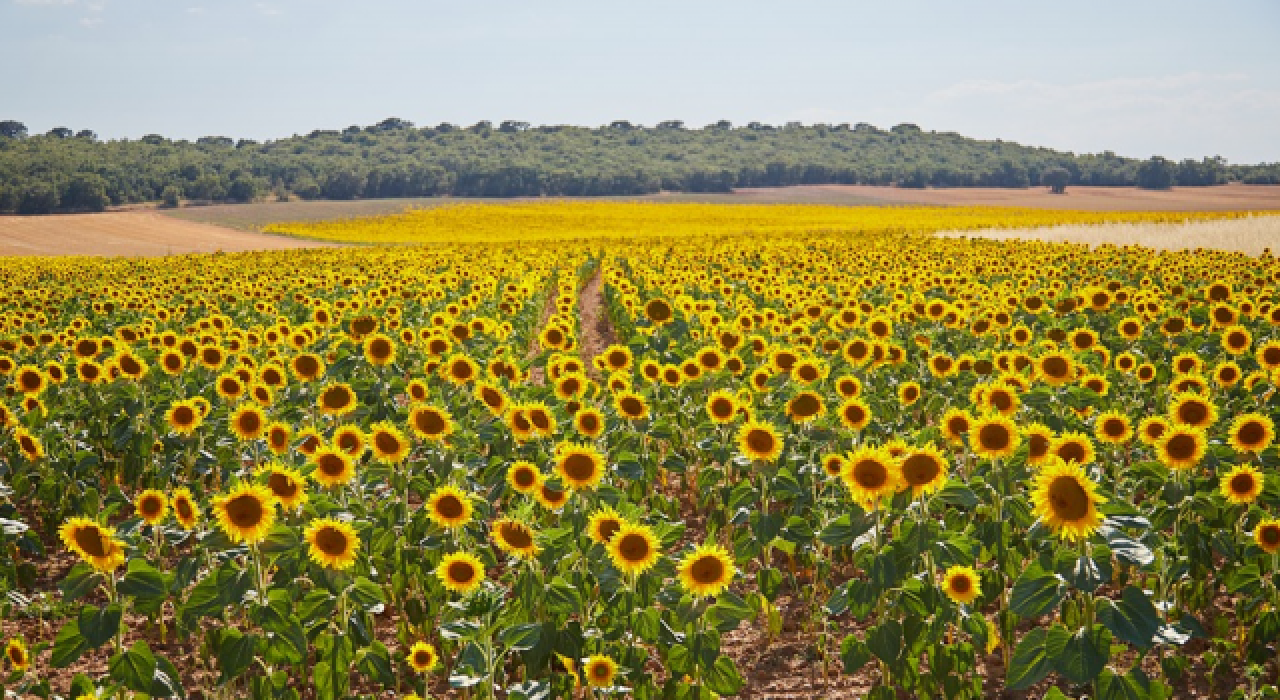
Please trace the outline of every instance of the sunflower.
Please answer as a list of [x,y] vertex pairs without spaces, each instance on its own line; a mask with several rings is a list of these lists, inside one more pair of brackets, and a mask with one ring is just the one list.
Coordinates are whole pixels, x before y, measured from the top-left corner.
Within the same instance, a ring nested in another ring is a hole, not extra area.
[[544,480],[540,480],[537,488],[534,493],[536,500],[544,507],[552,511],[559,511],[568,501],[571,494],[569,490],[561,490],[553,487]]
[[942,591],[956,603],[968,605],[972,604],[981,594],[979,577],[976,571],[970,567],[957,565],[947,569],[943,576]]
[[1095,436],[1102,442],[1113,444],[1123,444],[1132,438],[1134,431],[1129,418],[1118,411],[1110,410],[1099,415],[1095,423]]
[[1238,465],[1222,477],[1220,483],[1220,492],[1227,501],[1238,504],[1249,504],[1256,500],[1264,488],[1264,475],[1256,469],[1248,465]]
[[77,376],[83,384],[96,384],[105,381],[107,375],[102,365],[92,360],[83,360],[77,363],[76,368]]
[[187,487],[180,487],[174,491],[170,501],[175,518],[184,529],[193,529],[200,517],[200,512],[192,493]]
[[411,430],[416,436],[422,439],[434,442],[441,442],[453,432],[454,425],[448,412],[441,408],[428,405],[416,405],[410,411],[408,422]]
[[394,362],[396,358],[396,349],[394,341],[387,335],[379,333],[367,338],[363,345],[363,355],[368,362],[376,366],[385,366]]
[[1256,412],[1239,415],[1233,419],[1228,434],[1229,443],[1237,452],[1250,452],[1257,453],[1261,452],[1271,445],[1275,438],[1275,432],[1274,423],[1271,418]]
[[644,420],[649,414],[649,406],[641,395],[631,392],[622,392],[614,396],[614,406],[618,414],[624,418],[635,421]]
[[1041,356],[1035,361],[1035,368],[1036,376],[1051,386],[1060,386],[1067,383],[1075,378],[1075,365],[1070,356],[1059,352],[1052,352]]
[[163,492],[155,489],[147,489],[140,493],[134,502],[135,512],[148,524],[154,526],[162,522],[168,514],[169,503],[167,498]]
[[475,362],[465,355],[454,354],[440,368],[441,375],[452,384],[462,385],[468,383],[475,379],[479,373],[479,369]]
[[992,459],[1010,456],[1016,451],[1020,443],[1020,437],[1013,422],[998,414],[992,414],[974,421],[969,434],[971,447],[977,455]]
[[265,539],[275,521],[276,514],[275,505],[276,499],[270,490],[264,487],[246,482],[242,482],[226,494],[215,498],[213,504],[215,515],[222,529],[233,542],[242,542],[252,545],[260,542]]
[[1170,469],[1188,469],[1197,465],[1204,456],[1207,449],[1207,440],[1203,430],[1187,425],[1178,424],[1173,426],[1161,436],[1155,444],[1158,460]]
[[897,479],[901,488],[911,487],[912,496],[918,498],[941,488],[947,477],[947,461],[943,453],[932,445],[908,449],[898,461],[899,474]]
[[1223,330],[1221,337],[1221,344],[1224,350],[1233,355],[1240,355],[1247,352],[1252,344],[1253,338],[1249,330],[1242,326],[1236,325],[1232,325]]
[[615,534],[619,531],[626,522],[624,518],[620,515],[610,506],[605,504],[588,518],[587,535],[595,542],[606,546]]
[[1080,465],[1055,460],[1043,468],[1035,479],[1034,490],[1031,497],[1035,512],[1055,534],[1073,541],[1090,536],[1102,522],[1096,506],[1108,500],[1097,494],[1097,485],[1089,479]]
[[434,490],[427,500],[428,517],[439,526],[449,529],[455,529],[463,527],[471,521],[473,510],[473,506],[467,494],[453,485],[444,485]]
[[1028,452],[1027,463],[1033,466],[1039,466],[1046,462],[1052,455],[1051,450],[1052,441],[1054,436],[1051,430],[1042,424],[1034,423],[1023,428],[1023,435],[1028,445]]
[[32,365],[23,365],[14,372],[13,385],[20,391],[29,395],[37,395],[44,391],[47,385],[46,374],[39,368]]
[[1138,427],[1138,436],[1141,441],[1147,445],[1154,446],[1159,439],[1172,427],[1167,419],[1161,416],[1149,416],[1141,421]]
[[266,426],[265,434],[267,446],[271,452],[277,455],[281,455],[287,452],[289,448],[292,435],[292,431],[289,425],[280,421],[275,421]]
[[59,530],[59,535],[65,546],[83,559],[99,572],[109,573],[125,563],[124,544],[114,538],[114,528],[103,526],[83,517],[71,517]]
[[726,424],[732,422],[737,412],[738,405],[735,395],[727,390],[721,389],[712,393],[708,398],[705,404],[705,411],[713,423],[720,424]]
[[1254,531],[1254,539],[1256,543],[1265,553],[1275,555],[1280,549],[1280,519],[1264,519],[1258,523]]
[[31,433],[25,427],[19,427],[14,430],[13,435],[14,442],[17,444],[25,459],[31,462],[35,462],[45,456],[45,450],[41,441]]
[[369,441],[372,447],[374,458],[387,464],[398,464],[406,458],[409,452],[409,441],[400,429],[389,422],[374,423],[370,430]]
[[912,381],[901,384],[898,388],[897,395],[899,403],[904,406],[909,406],[914,404],[921,398],[921,387],[919,383]]
[[607,688],[612,686],[619,667],[615,661],[606,655],[596,654],[586,659],[583,669],[587,684],[592,687],[601,688]]
[[859,396],[862,392],[862,384],[860,380],[852,376],[842,376],[835,381],[835,388],[837,392],[842,398],[847,399],[853,398]]
[[539,553],[540,549],[536,543],[534,531],[524,524],[516,520],[508,518],[496,520],[492,525],[490,533],[492,538],[499,548],[513,555],[526,559],[531,559]]
[[1090,438],[1085,434],[1078,432],[1066,432],[1053,439],[1050,444],[1050,453],[1068,463],[1072,462],[1082,465],[1093,463],[1096,459],[1096,450]]
[[435,647],[431,644],[421,641],[417,641],[411,646],[406,658],[408,663],[413,670],[418,673],[425,673],[436,667],[439,661],[439,656]]
[[585,437],[594,438],[598,437],[603,433],[605,424],[605,417],[601,412],[592,407],[585,407],[578,410],[574,415],[573,422],[576,431]]
[[836,411],[841,423],[849,431],[858,432],[865,428],[870,422],[872,415],[869,405],[860,398],[853,396],[845,400]]
[[304,531],[304,539],[309,544],[310,559],[319,566],[340,571],[350,568],[354,564],[357,552],[360,547],[360,542],[355,530],[349,523],[331,518],[319,518],[310,522]]
[[485,576],[485,570],[482,562],[475,556],[467,552],[456,552],[445,555],[435,572],[443,586],[450,591],[465,595],[479,587]]
[[230,402],[238,399],[245,393],[245,388],[238,375],[234,373],[224,373],[218,377],[215,383],[217,394],[226,401]]
[[237,408],[230,417],[229,422],[232,432],[242,441],[248,441],[260,438],[265,431],[267,423],[265,413],[256,405],[248,404]]
[[516,461],[508,469],[506,479],[511,488],[517,492],[527,495],[536,492],[542,483],[543,477],[539,469],[531,463],[526,461]]
[[357,403],[356,395],[348,383],[337,382],[328,384],[322,389],[317,397],[317,404],[322,413],[327,415],[340,416],[347,415],[355,410]]
[[323,486],[328,487],[342,486],[350,482],[355,474],[354,464],[351,458],[343,451],[330,446],[323,446],[316,449],[310,458],[315,468],[311,476]]
[[853,500],[869,510],[875,509],[882,499],[897,490],[898,467],[894,458],[884,449],[863,446],[847,457],[841,477],[851,494]]
[[704,544],[683,558],[677,568],[678,577],[685,590],[695,596],[702,597],[716,596],[723,592],[729,585],[736,573],[733,560],[725,549],[715,544]]
[[951,408],[945,412],[940,421],[941,430],[950,443],[960,445],[964,444],[965,436],[970,433],[974,420],[973,416],[967,411],[957,408]]
[[14,671],[25,672],[30,668],[31,662],[28,650],[23,640],[17,636],[9,640],[6,646],[5,652],[5,656]]
[[785,408],[786,415],[794,421],[800,423],[812,422],[825,413],[826,409],[820,395],[812,391],[801,391],[788,401]]
[[742,453],[755,460],[768,461],[775,461],[782,452],[782,441],[773,426],[753,420],[744,424],[739,430],[737,436],[738,445]]
[[607,549],[614,566],[624,573],[632,576],[642,574],[654,566],[659,558],[659,541],[656,535],[648,526],[631,523],[624,523],[609,542]]
[[1272,340],[1258,348],[1255,352],[1255,357],[1259,365],[1265,369],[1272,370],[1280,368],[1280,340]]
[[203,423],[203,414],[191,399],[174,402],[166,413],[164,417],[174,432],[185,435],[190,435]]
[[594,490],[603,478],[605,459],[594,446],[564,442],[556,446],[554,458],[555,470],[569,487],[578,490]]
[[306,381],[315,381],[324,376],[326,369],[324,361],[317,355],[312,353],[303,353],[293,357],[290,363],[290,369],[299,380]]
[[673,312],[671,305],[663,299],[659,298],[655,298],[646,303],[643,308],[643,312],[646,318],[655,326],[659,326],[672,320]]
[[1185,392],[1174,395],[1169,411],[1170,416],[1174,422],[1184,424],[1192,427],[1206,429],[1218,420],[1218,411],[1216,406],[1211,402],[1196,393]]
[[302,474],[294,469],[277,462],[272,462],[265,465],[260,469],[260,473],[266,475],[266,485],[286,512],[296,510],[306,503],[309,497],[306,491],[306,481]]

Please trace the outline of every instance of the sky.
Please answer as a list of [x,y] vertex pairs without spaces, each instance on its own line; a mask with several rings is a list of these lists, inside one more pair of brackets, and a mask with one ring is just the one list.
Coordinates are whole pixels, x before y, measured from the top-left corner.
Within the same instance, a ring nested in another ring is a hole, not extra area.
[[871,123],[884,129],[906,121],[925,128],[1084,153],[1111,151],[1130,157],[1196,158],[1219,155],[1234,163],[1280,162],[1280,4],[1277,0],[1016,2],[736,0],[522,1],[136,0],[0,0],[0,119],[17,119],[37,133],[58,126],[95,130],[102,138],[136,138],[151,132],[189,140],[207,134],[264,140],[398,117],[422,125],[515,119],[537,124],[601,125],[620,119],[647,125],[674,118],[696,127],[726,118],[732,122]]

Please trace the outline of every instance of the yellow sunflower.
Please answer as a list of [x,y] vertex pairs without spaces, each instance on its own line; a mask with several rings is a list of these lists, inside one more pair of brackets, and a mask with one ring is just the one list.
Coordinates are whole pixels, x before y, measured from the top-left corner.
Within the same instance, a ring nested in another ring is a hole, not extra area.
[[233,412],[229,419],[230,428],[240,441],[248,441],[260,438],[265,431],[267,423],[265,414],[260,407],[252,404],[247,404],[239,407]]
[[316,449],[309,458],[315,468],[311,476],[324,487],[333,487],[345,485],[351,481],[355,474],[353,460],[344,452],[331,446],[323,446]]
[[1097,493],[1097,485],[1089,479],[1080,465],[1056,460],[1042,468],[1035,478],[1035,483],[1031,498],[1035,512],[1055,534],[1074,541],[1090,536],[1101,524],[1102,520],[1096,506],[1108,500]]
[[43,445],[41,441],[24,427],[17,427],[13,433],[13,440],[18,446],[25,459],[31,462],[35,462],[44,457],[46,453]]
[[427,500],[428,517],[439,526],[449,529],[455,529],[463,527],[471,521],[473,510],[473,506],[467,494],[453,485],[444,485],[434,490]]
[[783,442],[772,425],[753,420],[744,424],[739,430],[737,436],[738,445],[742,453],[754,460],[769,461],[775,461],[781,453]]
[[971,605],[981,594],[980,579],[976,571],[970,567],[956,565],[947,569],[943,576],[942,591],[956,603]]
[[648,526],[630,523],[624,523],[609,542],[607,549],[614,566],[624,573],[632,576],[642,574],[656,564],[660,555],[658,538]]
[[599,484],[604,474],[605,459],[594,446],[563,442],[556,446],[554,458],[555,470],[568,486],[576,490],[594,490]]
[[588,535],[593,541],[606,546],[615,534],[619,531],[626,522],[624,518],[606,503],[589,517],[587,528]]
[[175,490],[170,500],[175,518],[184,529],[193,529],[200,518],[199,508],[191,491],[186,487],[182,487]]
[[717,596],[728,587],[736,573],[734,562],[726,550],[716,544],[704,544],[683,558],[677,568],[678,577],[685,590],[695,596],[704,597]]
[[544,507],[552,511],[559,511],[569,500],[571,493],[569,490],[560,490],[553,487],[545,481],[540,481],[538,486],[534,493],[536,500]]
[[945,412],[940,421],[940,427],[949,442],[958,445],[964,444],[965,436],[970,433],[974,420],[972,415],[963,409],[951,408]]
[[714,392],[709,396],[704,406],[707,414],[713,423],[720,424],[726,424],[732,422],[737,412],[738,405],[735,395],[728,390],[722,389]]
[[1250,465],[1238,465],[1222,477],[1220,483],[1220,491],[1224,498],[1232,503],[1241,504],[1248,504],[1254,502],[1261,493],[1264,487],[1264,475]]
[[894,458],[883,448],[863,446],[847,457],[841,475],[842,480],[850,492],[852,499],[869,510],[875,509],[883,499],[897,490],[898,467]]
[[394,342],[389,336],[379,333],[367,338],[363,345],[363,355],[368,362],[377,366],[383,366],[393,363],[396,358],[396,347]]
[[406,458],[409,452],[409,441],[400,429],[389,422],[374,423],[370,430],[370,443],[372,447],[374,458],[387,464],[398,464]]
[[622,392],[615,395],[614,400],[614,406],[619,416],[634,421],[640,421],[649,416],[649,406],[641,395],[631,392]]
[[136,513],[149,525],[157,525],[163,521],[168,513],[169,505],[168,500],[163,492],[155,489],[147,489],[139,494],[134,503]]
[[59,535],[65,546],[79,556],[96,570],[104,573],[108,573],[123,565],[125,560],[124,544],[114,538],[114,528],[100,525],[91,520],[81,517],[71,517],[59,530]]
[[304,538],[309,546],[310,559],[318,565],[340,571],[351,567],[354,563],[360,544],[356,531],[349,523],[331,518],[319,518],[310,522],[304,531]]
[[525,559],[531,559],[539,553],[540,549],[536,543],[534,531],[526,525],[516,520],[508,518],[503,518],[493,522],[491,529],[491,536],[498,547],[504,551]]
[[327,415],[340,416],[346,415],[354,411],[357,405],[356,395],[349,384],[341,382],[327,384],[317,396],[317,404],[322,413]]
[[1264,519],[1255,527],[1254,534],[1254,539],[1256,543],[1265,553],[1273,555],[1280,551],[1280,519]]
[[454,426],[449,413],[441,408],[428,405],[417,405],[410,409],[409,420],[409,428],[421,439],[436,442],[441,442],[453,432]]
[[788,401],[785,408],[786,415],[794,421],[800,423],[812,422],[825,413],[825,405],[821,398],[815,391],[801,391]]
[[1129,418],[1116,410],[1109,410],[1099,415],[1094,424],[1096,438],[1103,442],[1113,444],[1122,444],[1127,442],[1132,438],[1134,431]]
[[189,399],[173,403],[165,415],[166,420],[174,432],[185,435],[190,435],[203,423],[203,414],[193,401]]
[[21,672],[27,671],[31,665],[31,661],[29,653],[24,641],[18,637],[13,637],[8,641],[5,651],[5,657],[14,671]]
[[899,471],[898,480],[900,487],[911,489],[913,497],[918,498],[941,488],[947,477],[947,459],[941,451],[932,446],[909,448],[898,462]]
[[1207,440],[1203,431],[1195,427],[1179,424],[1172,427],[1159,438],[1155,445],[1158,460],[1170,469],[1188,469],[1196,466],[1205,455],[1207,448]]
[[518,461],[511,464],[507,472],[507,482],[514,491],[527,495],[535,493],[542,483],[543,477],[539,469],[531,463],[526,461]]
[[1171,427],[1171,425],[1168,420],[1161,416],[1149,416],[1141,421],[1138,428],[1138,437],[1144,443],[1150,446],[1154,446],[1157,442]]
[[444,556],[435,572],[441,583],[448,590],[465,595],[473,591],[480,586],[485,576],[485,570],[482,562],[475,556],[467,552],[456,552]]
[[587,684],[592,687],[601,688],[608,688],[613,686],[615,677],[618,671],[618,665],[614,660],[607,656],[599,654],[595,654],[586,659],[583,669]]
[[1072,431],[1061,434],[1052,440],[1050,446],[1050,453],[1066,462],[1073,462],[1081,465],[1092,464],[1096,459],[1096,450],[1091,439],[1086,434]]
[[274,523],[276,518],[275,497],[269,489],[252,483],[243,482],[232,488],[227,494],[217,497],[213,501],[214,512],[220,526],[233,542],[242,542],[252,545],[264,540]]
[[411,646],[406,658],[407,662],[414,671],[418,673],[425,673],[436,667],[439,662],[439,656],[435,647],[431,644],[421,641],[417,641]]
[[1185,392],[1174,396],[1169,409],[1169,414],[1173,422],[1203,429],[1207,428],[1216,422],[1218,418],[1218,409],[1211,401],[1195,393]]
[[585,437],[596,438],[600,436],[604,431],[605,421],[604,415],[596,409],[591,407],[585,407],[578,410],[574,415],[573,421],[575,430]]
[[1013,454],[1020,444],[1020,437],[1016,427],[1011,420],[998,414],[993,414],[974,420],[969,435],[971,448],[979,456],[991,459],[1007,457]]
[[302,474],[294,469],[277,462],[272,462],[263,466],[260,471],[266,478],[266,485],[283,508],[287,511],[295,511],[307,502],[309,497],[306,491],[306,481]]
[[1254,412],[1239,415],[1234,418],[1229,429],[1228,436],[1229,444],[1238,452],[1245,452],[1258,453],[1268,448],[1275,439],[1275,428],[1272,419],[1262,414]]

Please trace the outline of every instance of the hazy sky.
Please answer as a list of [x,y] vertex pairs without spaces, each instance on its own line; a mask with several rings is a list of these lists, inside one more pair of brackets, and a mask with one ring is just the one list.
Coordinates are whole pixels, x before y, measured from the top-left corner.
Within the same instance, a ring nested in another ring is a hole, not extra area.
[[869,122],[885,128],[906,121],[931,129],[1083,152],[1110,150],[1132,157],[1222,155],[1234,162],[1280,161],[1280,0],[1009,2],[802,1],[592,0],[341,2],[317,0],[0,0],[0,119],[18,119],[36,133],[57,126],[95,129],[102,137],[135,137],[152,132],[183,139],[213,134],[263,139],[400,117],[422,125],[505,120],[598,125],[620,118],[647,125],[673,118],[697,127],[723,118],[735,122]]

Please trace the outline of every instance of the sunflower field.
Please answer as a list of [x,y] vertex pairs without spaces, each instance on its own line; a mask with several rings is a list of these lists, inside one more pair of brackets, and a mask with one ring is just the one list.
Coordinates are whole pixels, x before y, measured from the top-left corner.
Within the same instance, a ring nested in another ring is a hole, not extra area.
[[[1280,697],[1280,453],[1274,440],[1280,378],[1280,263],[1273,256],[930,237],[933,230],[1234,217],[1244,214],[1106,213],[984,209],[752,207],[594,203],[446,208],[377,219],[276,226],[277,233],[386,245],[145,259],[6,258],[0,300],[0,581],[6,694],[52,698],[579,698],[854,697]],[[765,683],[783,674],[803,678],[804,689],[776,693]],[[776,669],[782,648],[800,665]]]

